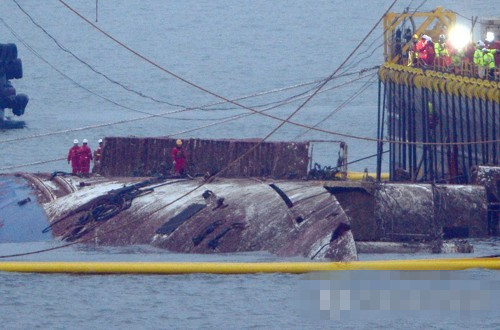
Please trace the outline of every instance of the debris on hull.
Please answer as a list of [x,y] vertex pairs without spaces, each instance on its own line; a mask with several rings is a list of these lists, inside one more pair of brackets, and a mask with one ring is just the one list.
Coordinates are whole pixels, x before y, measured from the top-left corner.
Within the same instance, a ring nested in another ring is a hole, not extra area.
[[315,259],[327,259],[343,261],[358,260],[348,218],[336,198],[322,187],[310,182],[277,182],[273,184],[251,179],[220,179],[205,185],[193,193],[187,194],[201,184],[200,180],[173,179],[162,182],[149,181],[147,185],[135,190],[136,196],[129,205],[108,219],[101,219],[99,212],[110,213],[117,199],[126,199],[125,195],[115,195],[140,181],[135,178],[130,180],[124,179],[110,180],[93,184],[92,179],[86,180],[87,186],[78,191],[50,202],[44,205],[48,216],[51,221],[54,235],[70,241],[77,240],[105,245],[149,244],[175,252],[190,253],[242,252],[251,251],[267,251],[280,256],[289,257],[297,256]]

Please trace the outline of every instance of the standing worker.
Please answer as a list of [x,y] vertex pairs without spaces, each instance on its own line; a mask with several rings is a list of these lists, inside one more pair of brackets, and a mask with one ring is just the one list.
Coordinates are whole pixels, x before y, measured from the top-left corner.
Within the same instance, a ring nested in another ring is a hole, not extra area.
[[418,35],[414,34],[409,45],[408,62],[408,66],[418,66],[418,54],[417,45],[419,41]]
[[492,50],[485,48],[482,49],[483,55],[483,63],[487,74],[486,78],[490,80],[494,80],[495,78],[495,69],[496,69],[494,53],[497,50]]
[[80,174],[80,163],[79,159],[80,153],[80,146],[78,145],[79,141],[76,139],[74,139],[73,144],[68,153],[67,160],[69,165],[71,161],[72,171],[72,175],[76,175]]
[[486,69],[484,65],[484,55],[482,50],[485,46],[484,41],[483,43],[481,40],[477,42],[477,47],[474,53],[473,57],[473,61],[476,66],[477,66],[478,77],[482,79],[485,77],[485,69]]
[[81,172],[83,176],[89,176],[90,167],[90,163],[93,158],[91,149],[88,147],[87,143],[88,143],[87,139],[83,139],[83,144],[80,149],[80,160]]
[[100,165],[102,154],[102,147],[103,143],[102,139],[99,139],[98,142],[98,146],[94,153],[94,166],[92,172],[93,173],[99,172],[100,170]]
[[434,44],[435,49],[435,54],[437,61],[437,66],[441,69],[442,69],[449,66],[451,61],[450,60],[449,54],[445,43],[446,39],[445,34],[444,36],[443,34],[439,36],[438,42]]
[[172,154],[174,172],[175,174],[179,174],[183,176],[186,174],[186,160],[187,156],[184,149],[182,147],[182,140],[178,139],[176,142],[176,146],[172,149],[171,156]]
[[419,51],[419,58],[421,58],[425,65],[429,66],[433,66],[434,65],[435,53],[435,47],[431,37],[424,35],[425,42],[423,51]]

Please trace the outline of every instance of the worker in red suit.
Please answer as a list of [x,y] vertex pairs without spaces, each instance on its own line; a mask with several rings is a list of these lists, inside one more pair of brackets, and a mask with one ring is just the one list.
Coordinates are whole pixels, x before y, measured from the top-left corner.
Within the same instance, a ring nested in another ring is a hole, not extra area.
[[425,35],[423,35],[421,39],[417,45],[417,47],[419,54],[419,58],[424,66],[431,66],[434,64],[435,52],[435,48],[434,44],[429,36]]
[[84,176],[89,176],[90,168],[90,163],[93,158],[91,149],[87,146],[88,142],[87,139],[83,139],[83,144],[80,148],[80,162],[81,174]]
[[425,50],[426,39],[423,37],[427,37],[424,35],[422,35],[419,41],[415,44],[414,49],[417,55],[416,57],[418,58],[418,64],[420,65],[424,65],[422,56],[424,56]]
[[495,64],[497,69],[500,68],[500,41],[498,40],[496,41],[491,42],[488,48],[491,50],[495,49],[497,51],[493,52],[493,53],[495,60]]
[[96,150],[94,152],[94,166],[92,172],[95,173],[100,171],[100,166],[102,154],[103,141],[104,140],[100,139],[98,141],[98,146]]
[[434,65],[435,57],[435,45],[430,37],[428,37],[428,39],[426,43],[426,50],[425,50],[427,55],[426,64],[430,66],[432,66]]
[[70,149],[68,153],[67,160],[69,165],[71,162],[72,170],[72,174],[76,175],[80,174],[80,164],[79,157],[80,151],[80,147],[78,144],[79,142],[76,138],[73,142],[73,145]]
[[176,146],[172,149],[171,154],[173,161],[173,166],[175,175],[176,174],[185,175],[186,173],[186,162],[187,156],[185,151],[182,146],[182,140],[178,139],[176,142]]

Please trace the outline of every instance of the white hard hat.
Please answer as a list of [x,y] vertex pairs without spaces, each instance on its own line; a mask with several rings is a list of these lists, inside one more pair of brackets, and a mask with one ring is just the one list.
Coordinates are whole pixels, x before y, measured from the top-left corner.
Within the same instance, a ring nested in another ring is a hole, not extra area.
[[104,140],[100,139],[99,138],[98,143],[102,143],[103,141]]
[[431,37],[427,35],[423,35],[423,37],[421,37],[428,41],[432,41],[432,38]]
[[482,51],[482,52],[486,52],[489,50],[487,48],[483,48]]
[[74,139],[73,142],[74,144],[78,144],[80,142],[76,139]]
[[87,139],[83,139],[82,143],[83,142],[84,143],[88,143],[88,140]]
[[485,45],[483,41],[481,40],[480,39],[477,43],[480,47],[484,47]]

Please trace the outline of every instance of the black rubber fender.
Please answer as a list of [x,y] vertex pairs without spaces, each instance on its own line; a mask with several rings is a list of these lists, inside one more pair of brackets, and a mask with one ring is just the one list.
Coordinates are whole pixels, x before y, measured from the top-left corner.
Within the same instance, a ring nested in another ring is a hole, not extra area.
[[24,114],[26,106],[27,106],[29,99],[27,95],[23,94],[19,94],[17,95],[16,95],[14,103],[12,109],[13,113],[17,116],[20,116]]
[[8,44],[0,44],[0,60],[1,58],[3,63],[7,63],[17,58],[18,54],[18,52],[16,44],[10,43]]
[[11,61],[11,62],[6,65],[5,71],[6,79],[21,79],[23,76],[22,63],[21,59],[18,58]]
[[6,97],[15,96],[16,94],[16,90],[12,85],[8,84],[1,88],[0,89],[0,97]]
[[0,109],[7,108],[12,108],[15,99],[13,96],[5,97],[1,97],[0,95]]

